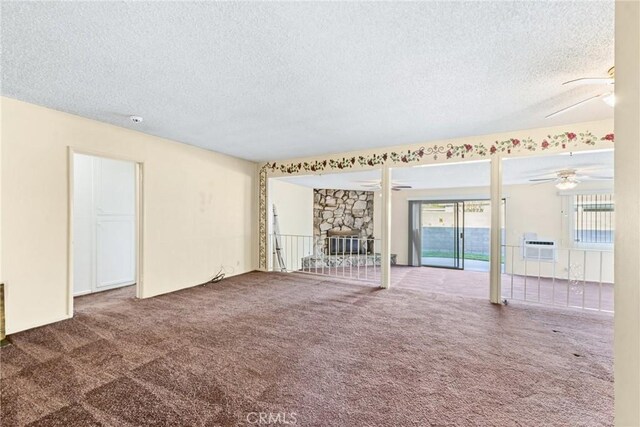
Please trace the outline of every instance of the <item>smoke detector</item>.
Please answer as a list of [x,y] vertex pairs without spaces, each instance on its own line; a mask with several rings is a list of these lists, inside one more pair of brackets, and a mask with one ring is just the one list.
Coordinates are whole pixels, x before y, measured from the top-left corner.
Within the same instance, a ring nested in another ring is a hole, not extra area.
[[138,124],[143,122],[143,117],[139,116],[130,116],[129,119],[134,123]]

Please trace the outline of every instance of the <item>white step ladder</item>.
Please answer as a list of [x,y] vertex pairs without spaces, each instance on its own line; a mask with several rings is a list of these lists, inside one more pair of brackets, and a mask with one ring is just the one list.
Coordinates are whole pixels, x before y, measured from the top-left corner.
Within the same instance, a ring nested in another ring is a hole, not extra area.
[[277,211],[275,205],[276,204],[272,205],[273,215],[274,247],[274,254],[276,258],[281,272],[287,272],[287,270],[282,252],[282,249],[280,243],[280,234]]

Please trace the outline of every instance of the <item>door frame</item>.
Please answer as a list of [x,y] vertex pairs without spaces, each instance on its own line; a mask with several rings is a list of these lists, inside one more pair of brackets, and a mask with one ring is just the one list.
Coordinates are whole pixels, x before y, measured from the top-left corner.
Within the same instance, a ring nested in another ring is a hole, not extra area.
[[[459,198],[449,199],[417,199],[409,200],[409,202],[418,202],[421,204],[432,204],[443,203],[441,204],[452,203],[462,203],[462,239],[459,234],[458,235],[458,242],[462,240],[462,251],[459,255],[459,259],[463,262],[461,267],[426,265],[422,263],[422,223],[420,227],[420,267],[440,268],[458,270],[464,270],[464,252],[466,236],[464,234],[464,226],[465,222],[464,217],[464,202],[485,201],[489,201],[489,198],[470,197],[472,198],[457,199]],[[507,229],[507,197],[502,197],[502,203],[504,211],[502,217],[503,217],[505,234]],[[503,257],[502,262],[502,268],[505,268],[506,261]]]
[[74,155],[78,154],[130,162],[134,163],[135,171],[134,175],[135,205],[135,216],[134,221],[135,233],[134,256],[135,262],[136,298],[143,298],[144,292],[143,260],[144,248],[144,164],[142,160],[126,156],[116,155],[95,150],[74,147],[69,145],[67,160],[68,165],[67,188],[68,198],[67,215],[67,299],[67,314],[69,318],[73,317],[74,293],[74,235],[73,231],[74,219]]

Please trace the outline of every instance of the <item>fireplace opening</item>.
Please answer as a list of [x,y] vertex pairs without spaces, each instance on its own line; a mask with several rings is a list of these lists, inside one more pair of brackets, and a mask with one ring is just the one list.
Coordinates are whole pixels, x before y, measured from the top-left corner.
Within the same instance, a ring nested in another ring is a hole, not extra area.
[[373,247],[373,240],[366,238],[360,238],[358,230],[345,230],[343,231],[329,231],[326,238],[325,247],[326,250],[329,255],[345,255],[370,254]]

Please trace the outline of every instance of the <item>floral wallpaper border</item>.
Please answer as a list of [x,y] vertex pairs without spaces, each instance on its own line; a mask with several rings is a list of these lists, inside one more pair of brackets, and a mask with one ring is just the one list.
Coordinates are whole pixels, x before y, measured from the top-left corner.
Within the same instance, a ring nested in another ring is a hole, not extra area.
[[608,134],[600,138],[589,132],[576,133],[566,132],[549,136],[538,143],[530,138],[520,140],[513,138],[495,142],[489,145],[481,143],[471,144],[459,144],[433,145],[412,150],[402,151],[393,151],[376,154],[364,155],[323,160],[286,163],[268,162],[263,167],[269,172],[278,172],[284,174],[293,174],[301,172],[317,172],[329,169],[334,170],[340,170],[349,169],[355,166],[375,166],[390,163],[414,163],[430,157],[435,160],[445,157],[446,159],[484,157],[498,153],[510,154],[514,152],[525,151],[542,151],[559,147],[565,150],[568,146],[595,145],[597,141],[614,141],[614,134]]
[[267,171],[263,166],[259,172],[259,237],[258,235],[259,242],[259,257],[258,262],[260,270],[266,270],[268,266],[267,257],[267,222],[268,218],[267,193]]
[[320,172],[328,170],[340,170],[351,169],[355,167],[368,167],[381,166],[387,164],[397,164],[424,163],[428,160],[479,158],[500,154],[510,154],[526,151],[530,152],[541,151],[557,148],[564,150],[585,145],[595,146],[598,141],[614,143],[614,133],[609,133],[599,138],[590,132],[586,131],[577,133],[567,132],[551,135],[537,142],[531,138],[519,139],[513,138],[496,141],[492,143],[460,144],[437,144],[404,151],[394,151],[347,157],[311,161],[291,162],[287,163],[271,162],[265,164],[260,168],[259,177],[259,268],[267,269],[267,178],[269,173],[292,174],[303,172]]

